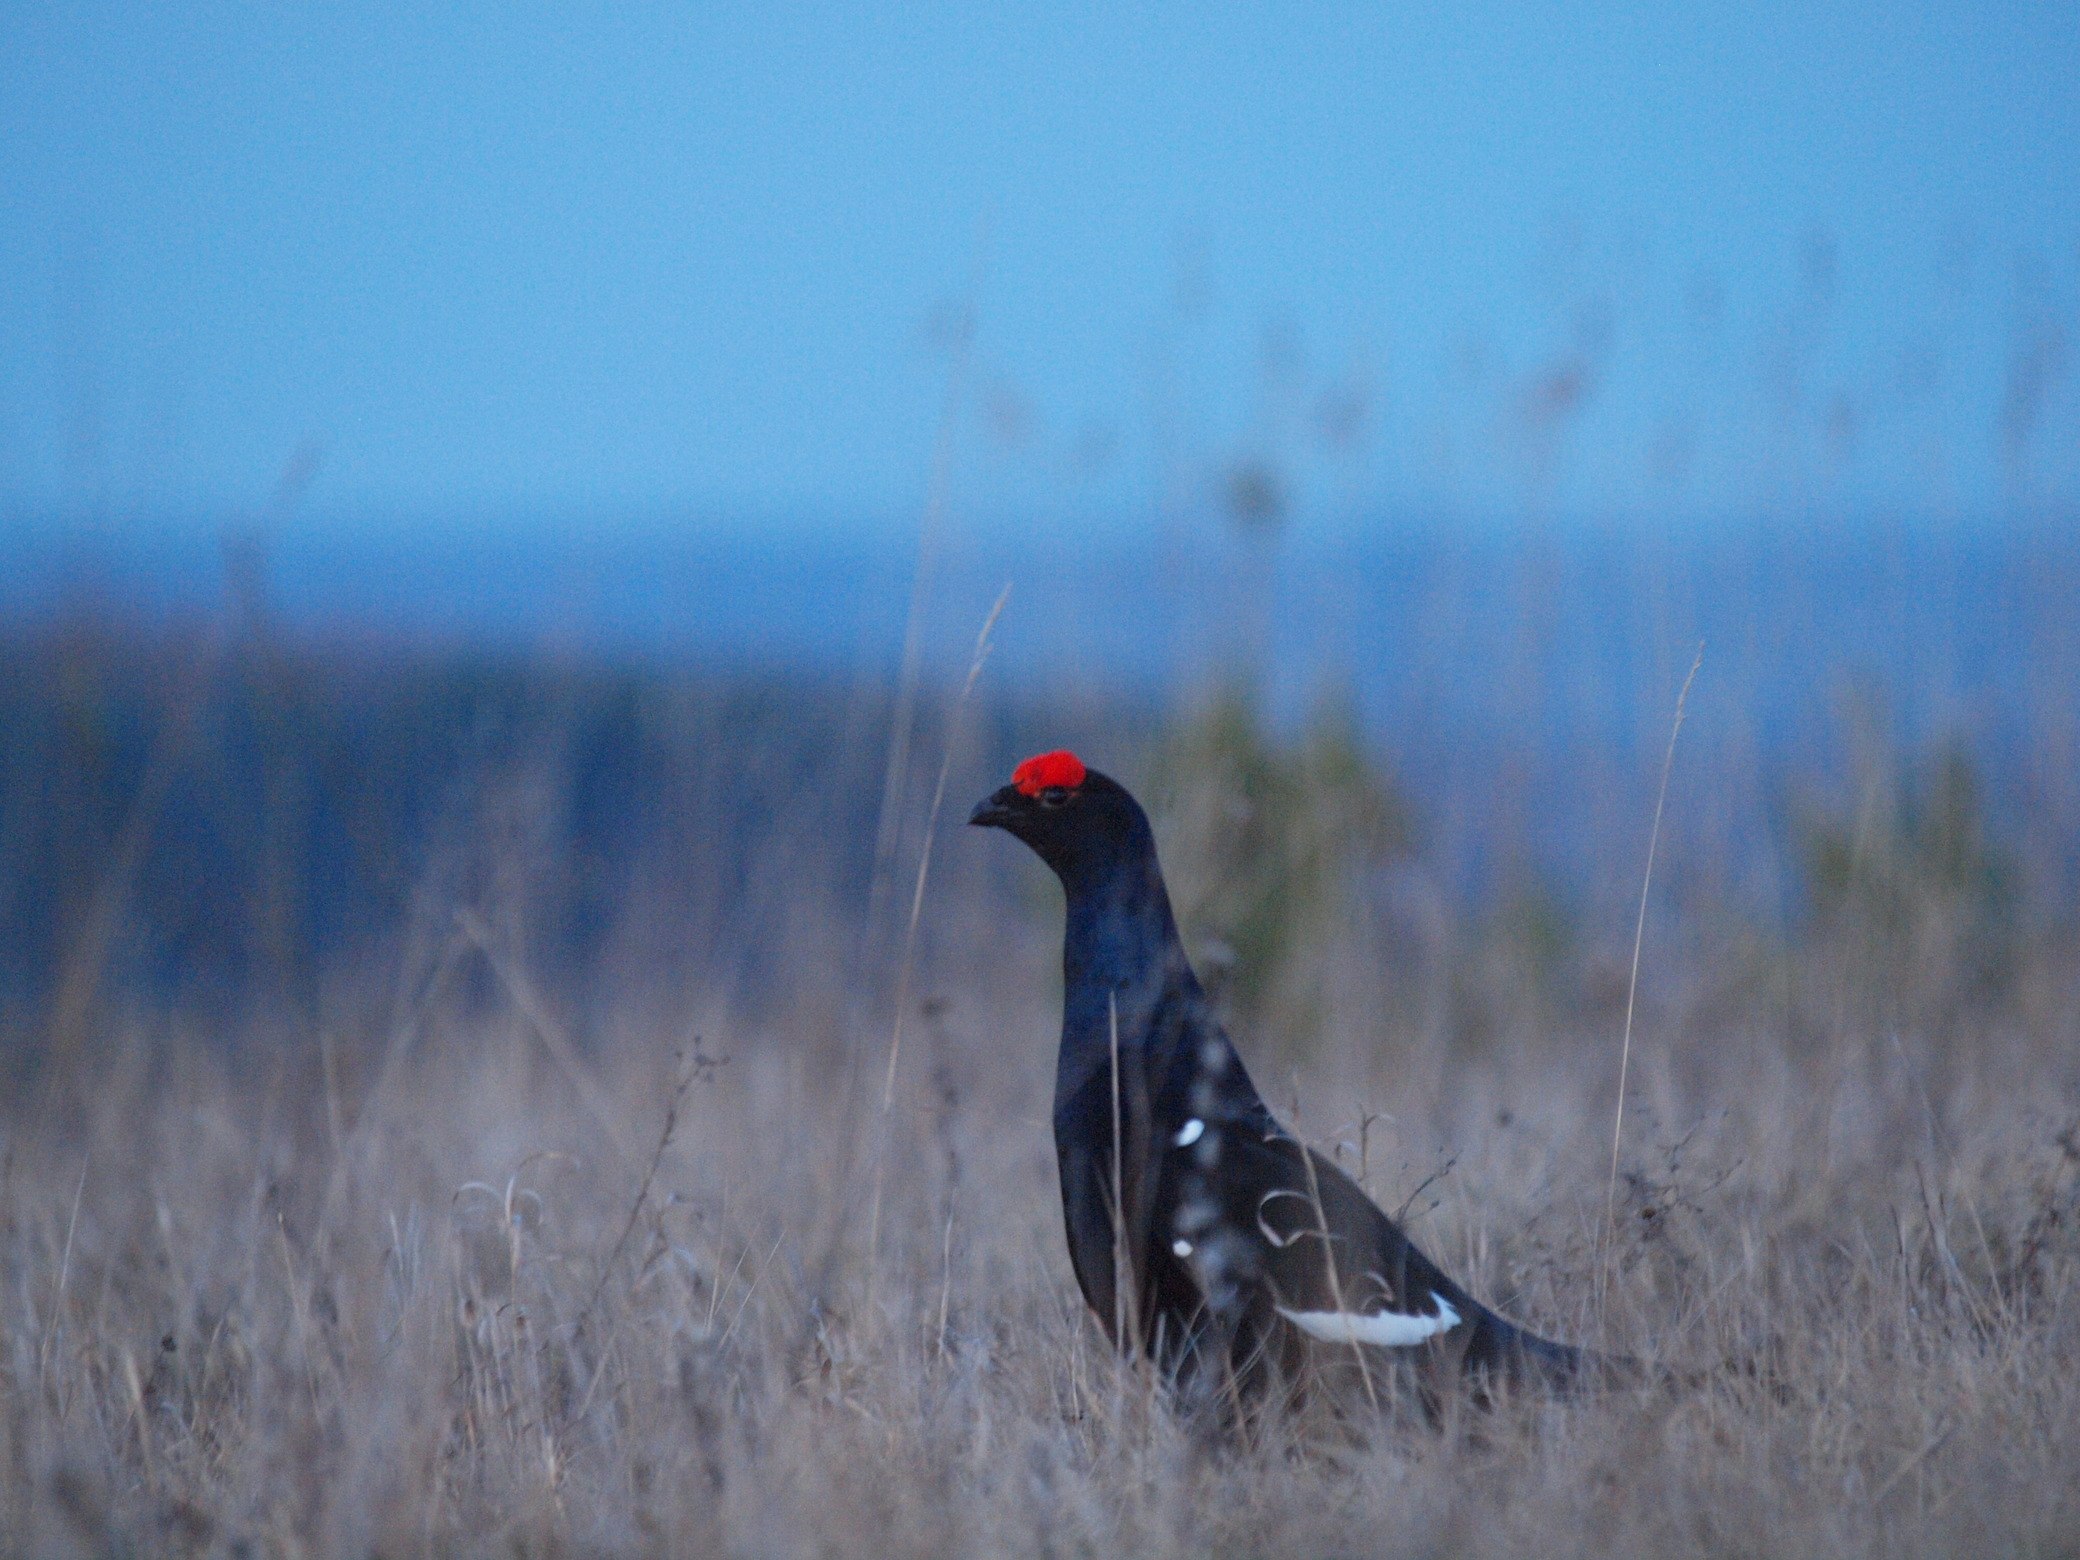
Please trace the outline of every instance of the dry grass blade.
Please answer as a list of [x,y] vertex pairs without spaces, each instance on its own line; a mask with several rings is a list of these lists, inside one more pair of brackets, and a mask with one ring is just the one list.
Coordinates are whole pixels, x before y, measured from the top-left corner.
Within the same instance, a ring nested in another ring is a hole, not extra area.
[[882,1108],[885,1113],[892,1105],[894,1084],[915,964],[916,940],[947,783],[961,730],[960,721],[989,655],[993,631],[1008,601],[1012,586],[1007,582],[994,602],[978,634],[964,681],[958,694],[932,796],[906,924],[897,987],[888,1060],[885,1072]]
[[73,1251],[90,1162],[88,1158],[83,1158],[68,1220],[63,1250],[53,1288],[50,1306],[38,1352],[37,1378],[40,1391],[47,1387],[49,1361],[53,1341],[58,1330],[71,1274]]
[[466,908],[456,911],[456,923],[483,957],[543,1047],[591,1113],[625,1166],[633,1167],[638,1160],[613,1103],[550,1013],[525,971],[503,949],[487,924],[474,912]]
[[1010,597],[1011,583],[1004,584],[979,630],[964,681],[956,700],[927,818],[905,931],[880,1108],[881,1126],[876,1151],[876,1168],[869,1223],[869,1250],[877,1266],[887,1143],[887,1120],[891,1111],[915,961],[916,941],[946,787],[961,731],[961,719],[988,658],[994,629]]
[[1130,1320],[1138,1321],[1138,1297],[1130,1294],[1133,1287],[1133,1255],[1128,1243],[1124,1183],[1125,1146],[1123,1137],[1119,1032],[1116,993],[1108,993],[1111,1148],[1111,1188],[1113,1335],[1116,1350],[1123,1358],[1131,1356],[1136,1341],[1129,1329]]
[[582,1337],[614,1267],[627,1247],[654,1186],[657,1174],[677,1129],[681,1110],[696,1074],[696,1062],[683,1062],[667,1102],[664,1118],[655,1147],[617,1239],[602,1263],[593,1289],[579,1315],[573,1330],[574,1337]]
[[986,224],[977,228],[967,299],[953,337],[919,531],[884,772],[866,923],[871,934],[880,926],[895,867],[922,662],[925,609],[950,494],[961,407],[966,393],[977,297],[981,294],[988,249]]
[[1619,1163],[1632,1038],[1647,909],[1655,860],[1677,741],[1684,720],[1688,694],[1701,666],[1704,647],[1701,642],[1679,693],[1662,766],[1641,889],[1628,981],[1604,1214],[1598,1239],[1597,1284],[1598,1326],[1602,1325],[1610,1241],[1614,1235],[1615,1189]]

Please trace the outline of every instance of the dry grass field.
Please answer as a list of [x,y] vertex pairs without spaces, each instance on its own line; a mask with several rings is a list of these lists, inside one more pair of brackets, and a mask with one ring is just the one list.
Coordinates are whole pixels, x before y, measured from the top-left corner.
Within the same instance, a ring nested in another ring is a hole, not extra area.
[[[1237,988],[1238,1038],[1268,1096],[1478,1291],[1553,1336],[1594,1341],[1670,1367],[1658,1383],[1426,1418],[1405,1402],[1372,1419],[1267,1422],[1242,1439],[1172,1413],[1146,1371],[1111,1358],[1077,1294],[1061,1242],[1047,1114],[1058,997],[1058,902],[1028,863],[952,826],[987,767],[962,753],[926,889],[890,1107],[881,1103],[917,836],[893,851],[879,940],[860,940],[858,896],[819,874],[799,826],[775,829],[748,866],[761,968],[757,999],[707,979],[563,982],[537,954],[541,844],[492,807],[476,818],[482,861],[416,878],[399,920],[293,997],[201,1008],[102,986],[66,1030],[17,1003],[0,1153],[0,1545],[10,1553],[291,1555],[2062,1554],[2080,1551],[2080,949],[2057,913],[1986,917],[1962,829],[1873,819],[1814,846],[1815,908],[1773,933],[1686,899],[1650,923],[1612,1215],[1605,1219],[1629,918],[1571,945],[1531,912],[1461,912],[1416,852],[1366,913],[1300,915],[1273,981]],[[1161,831],[1193,903],[1253,870],[1187,797],[1161,808]],[[1610,850],[1636,888],[1647,818]],[[920,817],[939,761],[931,738],[914,765]],[[1333,890],[1288,870],[1269,897]],[[1324,764],[1292,770],[1345,808]],[[626,934],[618,958],[653,962],[643,935]]]

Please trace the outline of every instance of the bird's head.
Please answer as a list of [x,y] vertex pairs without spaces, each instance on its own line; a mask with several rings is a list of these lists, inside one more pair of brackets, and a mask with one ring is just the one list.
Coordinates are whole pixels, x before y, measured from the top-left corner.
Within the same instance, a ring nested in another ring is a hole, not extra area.
[[1025,843],[1065,880],[1154,847],[1146,815],[1128,791],[1109,777],[1089,768],[1072,752],[1062,750],[1030,757],[1015,768],[1011,782],[977,804],[968,820],[971,825],[1000,828]]

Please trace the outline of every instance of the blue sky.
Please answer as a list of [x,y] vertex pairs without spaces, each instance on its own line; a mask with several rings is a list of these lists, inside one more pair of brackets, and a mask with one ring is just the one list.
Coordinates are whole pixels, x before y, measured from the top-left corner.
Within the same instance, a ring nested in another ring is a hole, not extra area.
[[296,450],[322,450],[299,524],[348,529],[530,523],[911,526],[925,490],[949,363],[962,362],[952,499],[976,524],[1125,522],[1213,496],[1240,466],[1269,469],[1306,524],[1335,529],[1405,513],[1727,515],[1899,509],[1977,517],[2080,498],[2080,7],[1830,6],[644,7],[10,7],[0,17],[0,515],[58,528],[261,511]]

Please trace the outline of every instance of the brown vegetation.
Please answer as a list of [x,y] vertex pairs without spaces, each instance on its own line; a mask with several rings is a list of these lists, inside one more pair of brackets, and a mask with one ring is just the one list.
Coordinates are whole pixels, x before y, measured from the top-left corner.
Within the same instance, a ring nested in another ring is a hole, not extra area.
[[[0,1527],[17,1553],[1295,1554],[2055,1553],[2080,1545],[2080,1073],[2073,948],[2057,915],[2016,904],[1953,761],[1895,762],[1884,805],[1805,812],[1814,908],[1778,932],[1702,900],[1652,923],[1611,1233],[1604,1224],[1626,919],[1586,931],[1557,894],[1537,914],[1465,906],[1426,869],[1386,781],[1352,775],[1353,747],[1283,746],[1232,710],[1132,764],[1187,750],[1204,784],[1254,784],[1293,815],[1193,845],[1192,827],[1253,797],[1173,799],[1165,844],[1219,850],[1273,969],[1236,972],[1250,1013],[1238,1036],[1267,1093],[1475,1289],[1546,1332],[1669,1363],[1680,1382],[1427,1420],[1407,1408],[1360,1427],[1275,1422],[1241,1445],[1170,1413],[1146,1372],[1110,1358],[1068,1274],[1045,1120],[1055,1021],[1058,904],[995,854],[940,840],[892,1112],[880,1112],[894,937],[861,938],[862,886],[818,864],[791,803],[732,846],[736,870],[791,913],[746,922],[768,946],[756,992],[698,967],[676,982],[611,977],[674,956],[655,926],[617,928],[602,966],[567,980],[538,935],[555,831],[529,833],[571,771],[552,755],[439,826],[392,924],[319,980],[232,1010],[102,988],[62,1063],[35,1054],[46,1029],[24,1008],[0,1151]],[[1363,804],[1377,856],[1346,879],[1322,867],[1314,828]],[[698,817],[714,778],[688,761],[683,801]],[[1636,887],[1640,837],[1606,842]],[[963,758],[955,798],[986,771]]]

